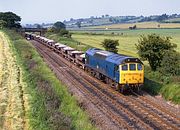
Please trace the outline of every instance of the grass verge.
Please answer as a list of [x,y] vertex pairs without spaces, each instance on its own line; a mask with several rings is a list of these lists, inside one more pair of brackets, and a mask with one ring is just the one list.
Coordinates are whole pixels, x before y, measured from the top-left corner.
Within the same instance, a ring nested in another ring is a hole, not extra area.
[[145,76],[146,76],[145,80],[145,84],[143,89],[152,95],[156,95],[160,94],[167,100],[171,101],[176,104],[180,104],[180,77],[178,76],[170,76],[164,75],[161,73],[157,71],[155,72],[151,71],[150,67],[149,66],[145,66]]
[[18,62],[23,69],[24,80],[26,81],[28,86],[28,90],[31,94],[32,98],[30,102],[30,106],[31,106],[29,114],[30,129],[41,129],[45,130],[54,129],[64,129],[62,130],[68,129],[89,130],[96,129],[90,122],[88,117],[85,112],[83,112],[77,104],[76,100],[69,94],[67,88],[58,80],[54,74],[43,61],[43,60],[32,45],[17,33],[9,30],[4,31],[9,38],[13,46],[14,53],[17,57]]

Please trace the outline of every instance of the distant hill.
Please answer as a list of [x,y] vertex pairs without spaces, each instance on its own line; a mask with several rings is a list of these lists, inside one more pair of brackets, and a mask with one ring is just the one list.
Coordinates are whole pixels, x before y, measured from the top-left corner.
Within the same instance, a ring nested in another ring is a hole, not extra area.
[[[150,22],[167,23],[180,23],[180,14],[174,14],[170,15],[164,14],[160,15],[142,16],[111,16],[106,14],[99,17],[95,16],[91,16],[90,18],[83,18],[75,19],[71,18],[70,20],[64,20],[63,22],[66,26],[66,27],[71,29],[72,28],[79,28],[84,27],[99,26],[105,25],[120,24],[132,24],[142,22]],[[52,27],[53,25],[53,23],[49,23],[45,24],[45,23],[40,24],[36,23],[38,24],[26,24],[25,27],[34,28],[38,28],[42,27],[45,28]]]
[[75,28],[80,27],[97,26],[104,25],[121,24],[135,23],[144,22],[151,22],[168,23],[180,23],[180,14],[171,14],[173,15],[161,14],[163,15],[159,15],[143,16],[117,16],[103,15],[100,17],[95,17],[91,16],[90,18],[72,19],[72,18],[68,21],[65,20],[64,23],[66,24],[67,28]]

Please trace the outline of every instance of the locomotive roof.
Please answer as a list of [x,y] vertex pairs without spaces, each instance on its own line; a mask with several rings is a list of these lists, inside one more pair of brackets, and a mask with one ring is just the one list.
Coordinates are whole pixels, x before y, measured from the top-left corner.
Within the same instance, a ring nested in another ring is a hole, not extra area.
[[87,49],[86,53],[92,56],[102,59],[107,61],[118,65],[121,64],[129,62],[136,62],[143,63],[137,58],[135,58],[130,56],[119,54],[117,54],[110,52],[95,48],[92,48],[88,50]]

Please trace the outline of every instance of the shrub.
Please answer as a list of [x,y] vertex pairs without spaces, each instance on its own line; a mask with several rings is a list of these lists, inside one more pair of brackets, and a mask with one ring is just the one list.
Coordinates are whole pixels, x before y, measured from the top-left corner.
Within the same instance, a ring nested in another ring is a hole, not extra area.
[[118,52],[118,50],[117,46],[119,45],[118,40],[105,39],[102,43],[101,45],[105,48],[105,50],[116,53]]
[[180,75],[180,53],[173,51],[168,51],[164,54],[161,64],[161,68],[159,68],[159,70],[162,74],[167,75],[171,75],[175,76],[176,75]]
[[71,34],[69,33],[70,32],[64,29],[62,29],[59,31],[59,35],[65,37],[71,38]]
[[166,100],[170,100],[177,104],[179,104],[180,102],[180,88],[179,90],[180,86],[179,84],[173,84],[175,83],[171,84],[168,84],[162,87],[160,92],[163,96],[163,98],[164,96]]

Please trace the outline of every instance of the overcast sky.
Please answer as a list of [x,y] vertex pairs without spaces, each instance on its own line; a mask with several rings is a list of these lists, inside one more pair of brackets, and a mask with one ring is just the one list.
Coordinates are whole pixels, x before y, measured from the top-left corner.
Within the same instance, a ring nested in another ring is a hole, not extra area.
[[41,23],[54,22],[59,21],[68,20],[71,18],[84,18],[92,16],[100,16],[104,14],[108,14],[114,16],[135,15],[135,16],[146,15],[144,16],[167,13],[165,14],[171,14],[175,13],[180,14],[180,0],[0,0],[0,12],[11,11],[21,16],[23,24],[28,23]]

